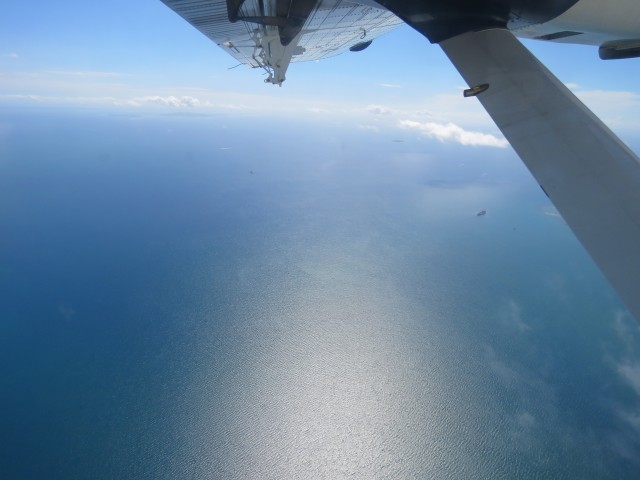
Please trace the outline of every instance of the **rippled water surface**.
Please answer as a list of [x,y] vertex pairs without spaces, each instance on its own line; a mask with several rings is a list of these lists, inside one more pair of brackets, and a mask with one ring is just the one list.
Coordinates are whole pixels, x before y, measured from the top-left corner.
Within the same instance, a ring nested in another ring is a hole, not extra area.
[[460,147],[369,132],[349,126],[277,122],[249,118],[127,117],[16,111],[0,120],[0,412],[0,469],[10,478],[274,478],[638,478],[640,471],[640,365],[638,328],[510,150]]

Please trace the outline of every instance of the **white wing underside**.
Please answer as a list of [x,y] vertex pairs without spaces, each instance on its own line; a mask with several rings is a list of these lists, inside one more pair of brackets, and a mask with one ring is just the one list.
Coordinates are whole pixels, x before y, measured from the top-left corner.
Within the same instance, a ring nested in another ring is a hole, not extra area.
[[471,32],[444,41],[439,44],[470,86],[483,86],[477,97],[571,228],[577,237],[611,283],[636,319],[640,320],[640,159],[627,147],[507,30],[488,30],[480,32]]
[[[309,16],[297,37],[286,47],[281,45],[277,27],[242,21],[231,23],[228,18],[227,5],[226,0],[161,0],[170,8],[241,63],[256,68],[264,68],[269,74],[267,82],[281,84],[288,66],[290,62],[310,61],[337,55],[358,44],[369,41],[401,25],[402,21],[387,10],[351,1],[339,0],[320,0]],[[259,17],[270,14],[268,1],[246,0],[239,9],[239,16],[244,18]]]

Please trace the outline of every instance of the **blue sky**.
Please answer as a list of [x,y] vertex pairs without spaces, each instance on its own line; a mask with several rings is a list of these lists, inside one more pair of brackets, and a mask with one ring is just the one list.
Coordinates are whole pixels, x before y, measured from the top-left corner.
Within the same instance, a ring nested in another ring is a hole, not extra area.
[[[440,50],[408,27],[402,27],[376,40],[370,48],[357,54],[348,53],[318,62],[292,64],[283,88],[262,83],[262,72],[242,66],[230,69],[238,63],[158,0],[115,1],[11,2],[5,6],[0,23],[0,105],[47,105],[120,110],[155,111],[176,109],[193,112],[288,116],[316,116],[320,121],[347,122],[372,130],[395,128],[447,141],[501,147],[505,145],[500,134],[475,99],[463,99],[461,93],[464,83]],[[596,47],[557,45],[531,41],[525,43],[562,81],[569,85],[610,127],[628,141],[639,131],[640,90],[635,79],[640,78],[640,60],[602,62],[598,59]]]

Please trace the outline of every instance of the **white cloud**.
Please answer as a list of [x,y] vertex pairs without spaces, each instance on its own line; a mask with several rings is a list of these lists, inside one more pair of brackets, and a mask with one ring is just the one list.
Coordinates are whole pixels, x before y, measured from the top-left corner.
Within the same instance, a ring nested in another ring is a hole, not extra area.
[[206,106],[213,106],[210,102],[206,101],[204,102],[195,97],[189,96],[185,96],[177,97],[172,95],[170,96],[159,96],[154,96],[137,97],[127,103],[133,106],[139,106],[150,103],[173,108],[190,108]]
[[544,215],[556,218],[562,218],[562,217],[558,210],[552,205],[547,205],[542,207],[541,206],[541,211]]
[[117,77],[125,75],[118,72],[90,71],[50,71],[45,73],[54,75],[76,77],[94,78]]
[[640,413],[636,412],[620,411],[619,416],[628,424],[634,429],[640,432]]
[[401,86],[396,84],[385,83],[381,83],[377,85],[384,88],[401,88]]
[[[108,78],[130,76],[127,74],[118,72],[98,71],[11,71],[7,72],[2,72],[2,76],[10,78],[22,79],[26,78],[43,79],[48,81],[57,80],[61,77],[80,79]],[[5,57],[19,58],[17,54],[4,54]]]
[[640,95],[634,92],[624,91],[591,90],[590,90],[586,91],[580,91],[575,94],[586,102],[604,106],[606,105],[611,106],[612,102],[615,107],[624,108],[628,108],[633,105],[638,105],[640,102]]
[[0,72],[0,77],[20,79],[29,78],[36,78],[41,77],[44,75],[40,72]]
[[19,56],[17,53],[13,52],[9,52],[2,55],[4,57],[12,58],[16,59],[20,57]]
[[374,125],[359,124],[358,127],[359,129],[367,131],[378,132],[380,131],[380,128]]
[[618,128],[626,130],[634,130],[640,127],[640,121],[638,121],[637,111],[640,107],[640,94],[629,91],[597,90],[573,91],[579,99],[611,128]]
[[[638,358],[638,350],[637,346],[640,339],[640,332],[635,321],[627,311],[616,311],[614,313],[612,327],[614,331],[621,343],[615,345],[615,359],[609,354],[605,355],[605,360],[609,361],[612,367],[621,378],[624,383],[628,386],[637,394],[640,400],[640,361]],[[640,432],[640,414],[638,408],[640,405],[636,401],[634,406],[622,406],[614,407],[615,412],[624,422],[635,430]],[[620,450],[616,447],[616,451]]]
[[57,309],[59,314],[67,321],[69,321],[73,319],[77,312],[74,308],[68,305],[60,304]]
[[[424,119],[436,120],[440,123],[449,122],[459,125],[463,125],[467,128],[479,129],[492,128],[494,123],[476,97],[464,98],[462,92],[454,93],[436,93],[427,99],[429,100],[422,104],[422,110],[428,112],[429,116]],[[403,118],[420,119],[409,116]]]
[[531,330],[531,327],[522,319],[522,315],[521,308],[518,303],[513,300],[509,300],[506,304],[501,310],[500,317],[505,325],[510,326],[515,326],[519,331],[523,332]]
[[508,146],[506,139],[497,137],[493,135],[479,132],[466,130],[459,126],[453,123],[419,122],[411,120],[403,120],[399,122],[401,128],[415,130],[423,135],[443,142],[450,141],[458,143],[467,146],[487,146],[500,148],[504,148]]
[[37,95],[19,94],[0,94],[0,100],[20,100],[39,101],[43,101],[47,98],[42,96]]
[[365,109],[366,112],[376,115],[382,116],[386,116],[391,114],[392,113],[391,109],[388,108],[380,105],[368,105]]
[[[613,320],[612,327],[621,343],[614,343],[606,349],[611,351],[605,355],[605,361],[609,362],[614,371],[618,374],[623,382],[637,394],[636,400],[631,403],[612,405],[614,412],[633,433],[635,439],[640,431],[640,389],[640,361],[637,347],[640,341],[640,330],[634,318],[627,312],[623,310],[613,312]],[[619,430],[611,434],[609,441],[611,449],[624,458],[637,460],[638,454],[628,437],[629,433]]]
[[622,310],[615,312],[613,326],[614,330],[619,338],[623,343],[627,352],[629,353],[638,351],[637,350],[636,344],[639,339],[637,325],[635,319],[627,311]]
[[21,94],[0,94],[0,101],[4,100],[9,101],[34,102],[52,104],[94,105],[115,104],[113,105],[124,104],[118,102],[114,97],[104,97],[66,96],[62,97],[47,95]]
[[617,367],[618,372],[633,390],[640,396],[640,363],[620,363]]
[[534,426],[536,422],[535,417],[531,414],[530,413],[526,411],[516,416],[517,424],[524,428],[530,428]]
[[222,108],[230,110],[240,111],[253,110],[258,110],[261,108],[259,107],[255,107],[253,108],[249,106],[242,104],[232,104],[228,103],[226,104],[220,104],[219,107]]

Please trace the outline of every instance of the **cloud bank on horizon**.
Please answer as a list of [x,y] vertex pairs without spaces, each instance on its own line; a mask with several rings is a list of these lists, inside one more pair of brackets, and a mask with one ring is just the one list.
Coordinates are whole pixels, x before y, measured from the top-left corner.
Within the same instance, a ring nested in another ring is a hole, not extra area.
[[[406,99],[397,97],[394,104],[366,103],[369,98],[357,101],[294,95],[289,97],[287,93],[269,88],[257,93],[245,93],[239,89],[227,90],[190,87],[162,87],[147,88],[137,85],[139,79],[127,73],[78,70],[74,71],[0,72],[0,104],[15,105],[34,104],[63,107],[67,106],[109,109],[133,109],[150,113],[176,109],[201,113],[225,113],[242,111],[247,114],[294,117],[304,115],[327,121],[342,121],[352,119],[365,129],[376,132],[393,129],[415,132],[419,136],[441,142],[473,147],[505,148],[509,145],[477,101],[470,102],[458,94],[459,87],[453,87],[451,93],[437,92],[409,103]],[[636,114],[640,106],[640,94],[633,92],[598,90],[581,90],[578,85],[570,85],[575,93],[613,128],[632,130],[640,128],[640,121]]]

